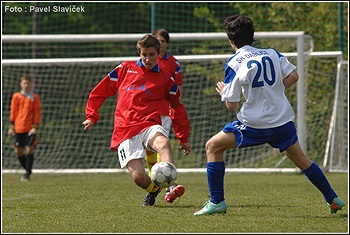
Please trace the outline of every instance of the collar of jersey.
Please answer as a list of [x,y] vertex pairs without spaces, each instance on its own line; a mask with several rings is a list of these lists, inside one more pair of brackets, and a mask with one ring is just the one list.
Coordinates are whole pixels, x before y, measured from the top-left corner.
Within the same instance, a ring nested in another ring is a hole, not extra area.
[[[159,69],[158,62],[153,69],[151,71],[155,72],[159,72],[160,70]],[[144,66],[142,63],[142,59],[141,58],[137,61],[137,65],[141,67],[145,67]]]
[[168,53],[167,52],[163,55],[162,59],[166,59],[167,61],[168,57]]
[[31,89],[31,91],[28,92],[30,93],[25,93],[21,90],[20,92],[22,95],[27,97],[31,99],[31,101],[34,101],[34,93]]
[[240,48],[235,52],[237,53],[241,51],[246,51],[250,49],[252,47],[249,45],[244,45],[244,46]]

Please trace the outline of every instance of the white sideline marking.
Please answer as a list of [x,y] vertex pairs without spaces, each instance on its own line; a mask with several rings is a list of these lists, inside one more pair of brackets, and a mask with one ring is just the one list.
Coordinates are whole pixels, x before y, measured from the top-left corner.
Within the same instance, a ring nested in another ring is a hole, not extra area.
[[[32,172],[36,174],[39,173],[93,173],[110,173],[129,172],[125,169],[33,169]],[[228,172],[248,172],[252,173],[265,172],[277,172],[288,173],[292,172],[297,173],[302,172],[297,168],[255,168],[257,169],[251,168],[226,168],[225,171]],[[206,168],[177,168],[178,172],[188,172],[192,173],[201,172],[206,172]],[[2,173],[23,173],[23,169],[4,169],[3,168]],[[148,169],[146,169],[146,172],[148,172]]]

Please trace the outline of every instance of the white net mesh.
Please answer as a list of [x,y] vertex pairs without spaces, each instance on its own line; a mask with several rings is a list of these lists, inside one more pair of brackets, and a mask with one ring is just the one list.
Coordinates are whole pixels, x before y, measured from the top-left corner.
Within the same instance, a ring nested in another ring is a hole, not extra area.
[[[9,107],[10,98],[14,91],[19,90],[18,79],[18,74],[30,73],[35,75],[34,88],[42,100],[43,112],[42,123],[39,130],[39,143],[36,150],[36,158],[35,167],[43,169],[98,168],[119,168],[117,154],[108,150],[113,126],[113,115],[115,107],[116,97],[107,99],[100,110],[101,118],[97,125],[88,132],[83,132],[82,122],[85,117],[84,110],[89,92],[117,63],[108,62],[86,63],[57,64],[25,65],[3,65],[2,71],[3,99],[3,123],[8,123]],[[172,132],[171,135],[176,163],[179,168],[204,168],[206,160],[204,145],[207,140],[227,123],[235,119],[235,115],[226,109],[215,90],[216,81],[222,80],[224,59],[210,59],[192,62],[188,61],[181,61],[184,75],[183,80],[184,101],[191,123],[191,133],[190,140],[193,151],[189,156],[184,156],[178,150],[178,144]],[[313,58],[309,57],[307,65],[306,94],[306,103],[308,154],[310,158],[321,165],[326,147],[328,128],[330,124],[335,93],[336,77],[336,58]],[[228,168],[283,168],[294,167],[290,161],[281,161],[284,155],[267,145],[227,151],[225,157]],[[7,169],[17,169],[19,165],[4,129],[3,134],[3,167]],[[287,95],[293,107],[296,107],[296,88],[287,89]],[[288,58],[294,64],[296,58]],[[330,70],[324,71],[325,66],[329,66]],[[345,158],[339,155],[340,160]]]

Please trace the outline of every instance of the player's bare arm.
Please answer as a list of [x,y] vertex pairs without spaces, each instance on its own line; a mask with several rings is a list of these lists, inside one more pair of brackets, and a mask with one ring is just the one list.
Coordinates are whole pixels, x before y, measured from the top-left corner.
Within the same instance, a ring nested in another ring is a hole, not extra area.
[[293,85],[293,84],[297,82],[299,78],[298,74],[296,70],[294,70],[294,71],[290,73],[287,77],[283,79],[283,83],[285,87],[285,89],[287,89]]
[[226,101],[226,106],[228,110],[233,111],[234,111],[238,108],[239,104],[238,102],[232,102]]

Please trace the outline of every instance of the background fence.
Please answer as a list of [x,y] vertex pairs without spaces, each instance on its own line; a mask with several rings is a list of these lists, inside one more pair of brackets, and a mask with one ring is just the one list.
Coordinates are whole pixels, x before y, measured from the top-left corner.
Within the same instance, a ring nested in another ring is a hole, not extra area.
[[[28,35],[85,34],[87,39],[91,34],[114,33],[149,33],[152,29],[164,27],[172,33],[189,32],[193,33],[206,32],[222,32],[222,22],[229,15],[239,13],[249,15],[254,20],[257,31],[304,31],[307,36],[305,42],[305,51],[335,51],[339,49],[345,51],[343,58],[347,59],[347,21],[348,7],[346,2],[330,3],[243,3],[177,2],[149,3],[145,2],[131,3],[86,3],[80,2],[66,3],[17,3],[2,3],[3,13],[3,36],[14,34]],[[36,168],[113,168],[117,166],[116,154],[108,150],[115,101],[111,98],[101,109],[103,120],[99,121],[100,131],[93,130],[88,136],[82,132],[81,122],[84,118],[84,107],[89,92],[98,81],[118,63],[101,61],[92,64],[30,64],[2,65],[2,136],[3,141],[2,162],[6,168],[15,169],[19,167],[6,135],[9,111],[8,106],[12,93],[19,90],[18,80],[21,74],[28,73],[35,75],[35,89],[43,99],[43,121],[40,131],[40,143],[38,147]],[[174,152],[181,167],[204,167],[205,162],[204,143],[209,137],[220,129],[225,122],[234,118],[225,109],[224,105],[218,101],[213,84],[222,78],[225,60],[210,59],[202,62],[183,61],[182,65],[184,74],[184,99],[191,121],[194,152],[192,157],[184,159],[179,152]],[[321,165],[324,160],[335,95],[337,75],[337,57],[309,57],[305,66],[306,79],[304,84],[307,92],[305,99],[307,129],[308,153],[310,157]],[[106,42],[97,40],[76,43],[72,40],[58,42],[23,41],[19,42],[3,40],[2,45],[3,60],[41,58],[45,59],[62,58],[116,58],[122,56],[136,56],[136,42],[119,40]],[[228,167],[276,167],[292,167],[289,161],[278,163],[283,156],[267,146],[261,146],[256,152],[234,151],[228,153]],[[189,55],[231,55],[232,51],[227,40],[213,40],[201,42],[197,40],[177,41],[170,41],[169,51],[176,56]],[[295,39],[288,39],[257,39],[254,46],[273,47],[284,53],[297,51]],[[288,96],[294,108],[297,108],[295,88],[288,92]],[[347,93],[345,93],[342,109],[347,118]],[[62,7],[71,12],[53,12],[58,7]],[[343,128],[346,136],[348,127],[346,118]],[[342,159],[347,159],[348,150],[343,151]],[[80,9],[85,12],[72,12],[72,9]],[[290,57],[291,61],[296,65],[296,58]],[[38,12],[45,9],[50,12]],[[348,78],[347,69],[344,76]],[[238,154],[241,158],[233,158]]]

